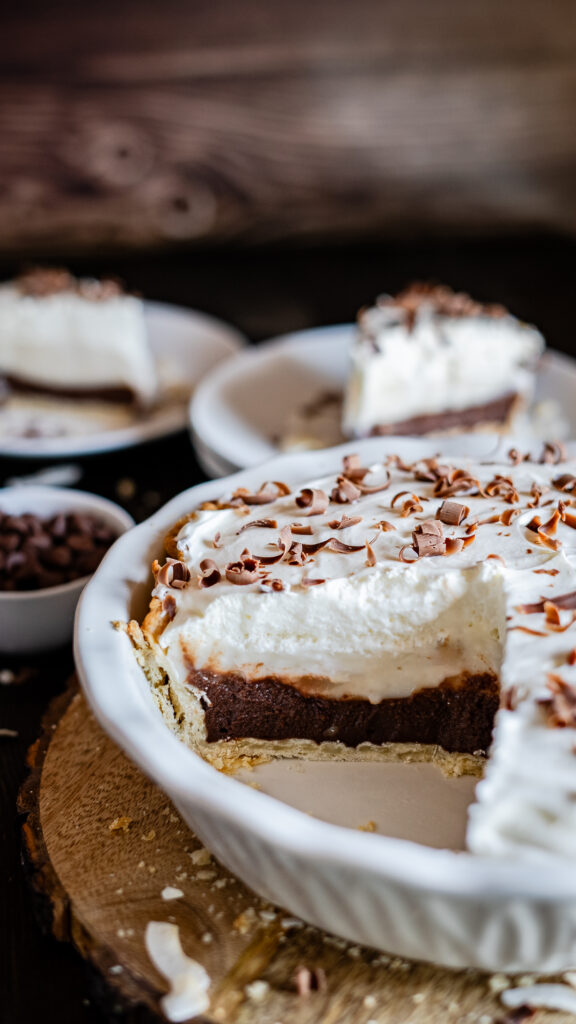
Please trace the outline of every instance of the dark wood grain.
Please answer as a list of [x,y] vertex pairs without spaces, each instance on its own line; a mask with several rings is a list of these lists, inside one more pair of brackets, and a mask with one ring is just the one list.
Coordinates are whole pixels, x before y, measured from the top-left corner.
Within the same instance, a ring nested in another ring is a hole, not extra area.
[[0,248],[7,252],[134,248],[185,243],[364,236],[378,238],[428,232],[574,231],[576,227],[576,22],[570,0],[488,0],[480,5],[421,0],[294,0],[290,3],[224,0],[211,3],[168,0],[164,3],[104,0],[96,8],[66,0],[57,4],[23,0],[9,10],[0,39]]

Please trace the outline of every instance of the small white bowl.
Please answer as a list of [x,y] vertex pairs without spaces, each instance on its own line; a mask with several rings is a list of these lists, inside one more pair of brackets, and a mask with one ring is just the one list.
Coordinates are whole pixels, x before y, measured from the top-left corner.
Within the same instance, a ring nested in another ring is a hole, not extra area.
[[[428,960],[458,968],[553,973],[576,965],[576,880],[572,861],[551,857],[536,863],[433,848],[415,842],[327,823],[215,770],[175,737],[159,713],[126,634],[115,629],[113,623],[144,614],[150,594],[152,558],[160,556],[166,530],[200,502],[239,486],[258,487],[264,478],[287,480],[288,485],[336,471],[350,446],[285,457],[216,483],[211,481],[184,492],[117,542],[85,589],[76,615],[75,654],[79,676],[90,704],[101,725],[125,751],[171,798],[188,824],[216,857],[255,891],[315,925],[353,941],[415,959]],[[353,448],[369,463],[394,450],[407,460],[434,454],[438,443],[416,439],[381,438],[358,442]],[[495,457],[494,440],[486,435],[445,439],[444,454],[466,453],[475,458]]]
[[[80,594],[90,577],[85,576],[57,586],[27,591],[0,591],[0,652],[10,654],[35,653],[56,648],[69,642],[72,638],[74,614]],[[0,489],[0,512],[15,515],[30,513],[46,519],[61,513],[89,513],[113,529],[119,536],[135,525],[132,517],[118,505],[91,493],[54,487],[30,486],[16,486]]]

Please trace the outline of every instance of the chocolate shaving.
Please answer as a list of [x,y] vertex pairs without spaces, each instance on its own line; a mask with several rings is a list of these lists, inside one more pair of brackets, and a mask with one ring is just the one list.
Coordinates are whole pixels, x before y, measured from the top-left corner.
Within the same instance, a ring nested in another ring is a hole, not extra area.
[[505,509],[499,516],[499,520],[504,526],[509,526],[513,520],[520,514],[521,510],[522,509],[516,508]]
[[[450,555],[458,553],[465,547],[465,541],[463,538],[451,537],[447,537],[445,543],[445,548],[444,555]],[[474,535],[467,539],[469,544],[474,539]]]
[[332,529],[339,530],[355,525],[361,522],[363,517],[361,516],[357,516],[353,517],[343,514],[340,520],[335,519],[328,522],[328,526]]
[[558,569],[536,569],[532,570],[534,574],[546,574],[551,576],[555,576],[559,574],[560,570]]
[[304,488],[295,500],[298,507],[304,510],[304,515],[309,516],[318,515],[324,513],[328,506],[330,500],[327,494],[323,491],[318,489]]
[[418,557],[423,557],[441,555],[446,554],[446,541],[443,536],[443,528],[441,523],[436,520],[427,520],[420,524],[412,533],[412,545]]
[[406,464],[399,455],[395,454],[391,454],[386,457],[384,465],[389,466],[393,466],[397,469],[404,472],[410,472],[412,468],[411,466]]
[[524,461],[530,461],[530,455],[521,453],[517,448],[513,448],[508,451],[507,455],[513,466],[517,466]]
[[541,535],[551,536],[556,533],[558,524],[561,520],[561,513],[557,508],[553,513],[552,517],[539,527],[537,532]]
[[532,500],[527,503],[527,508],[531,508],[538,507],[541,499],[543,495],[549,492],[549,488],[533,482],[531,486],[530,493]]
[[269,503],[280,497],[290,494],[290,490],[287,485],[279,481],[268,481],[263,483],[257,492],[253,493],[245,488],[239,488],[233,493],[232,501],[238,500],[247,505],[257,505]]
[[309,524],[304,525],[299,523],[291,523],[290,526],[290,530],[292,534],[297,535],[313,535],[313,527]]
[[506,502],[511,504],[519,501],[519,496],[512,480],[508,478],[497,475],[494,479],[487,484],[484,489],[485,494],[490,497],[496,496],[500,497]]
[[516,611],[528,614],[543,612],[545,603],[551,601],[558,608],[564,610],[572,610],[576,609],[576,590],[562,595],[556,596],[552,599],[544,597],[538,603],[526,604],[516,606]]
[[367,555],[365,563],[367,567],[372,567],[376,565],[377,560],[373,549],[369,541],[366,541],[365,544]]
[[568,654],[566,660],[569,665],[573,666],[576,662],[576,648],[573,648]]
[[566,450],[564,445],[558,441],[551,442],[545,442],[542,452],[538,461],[541,464],[558,464],[566,460]]
[[375,528],[379,529],[384,532],[396,531],[396,527],[391,523],[385,520],[382,520],[373,525]]
[[337,478],[337,482],[331,493],[331,500],[338,503],[351,503],[357,500],[361,496],[362,492],[359,487],[346,477],[341,475]]
[[544,607],[545,619],[547,628],[556,632],[564,632],[573,625],[576,620],[576,610],[572,612],[569,621],[563,625],[561,621],[559,607],[552,601],[544,601]]
[[[403,563],[409,564],[414,562],[418,560],[420,556],[417,553],[414,547],[410,544],[406,544],[400,549],[399,554],[399,558]],[[411,551],[415,557],[411,558],[406,558],[404,552]]]
[[390,479],[390,473],[385,469],[386,477],[383,482],[371,485],[363,482],[364,481],[357,481],[356,485],[363,495],[369,495],[381,492],[389,487]]
[[319,585],[325,583],[327,580],[319,578],[313,578],[307,577],[301,580],[301,585],[307,587]]
[[468,516],[470,511],[469,507],[454,501],[444,500],[436,513],[436,518],[441,522],[447,525],[458,525]]
[[173,595],[167,594],[164,598],[162,604],[162,608],[163,612],[167,615],[169,621],[173,620],[176,614],[176,601]]
[[[561,546],[561,542],[549,536],[546,530],[551,528],[551,524],[553,524],[554,516],[546,524],[542,524],[539,516],[534,516],[526,525],[526,529],[536,534],[536,542],[553,550],[558,550]],[[555,529],[555,525],[552,527]]]
[[199,578],[199,586],[205,588],[210,587],[218,583],[221,579],[221,573],[213,559],[208,558],[201,561],[199,567],[201,571],[201,575]]
[[214,537],[212,541],[212,545],[214,549],[218,549],[222,546],[220,542],[221,542],[221,533],[218,531],[214,536]]
[[225,568],[225,575],[227,580],[231,583],[237,585],[247,585],[256,582],[259,577],[258,564],[259,566],[259,560],[252,556],[246,556],[235,562],[229,563]]
[[265,592],[271,592],[282,591],[284,590],[284,586],[283,582],[279,579],[273,578],[275,579],[260,580],[260,589]]
[[570,474],[563,474],[552,481],[555,488],[565,492],[576,493],[576,477]]
[[246,522],[237,532],[238,535],[251,528],[271,528],[273,529],[277,527],[277,521],[273,519],[260,519]]
[[567,510],[566,503],[560,501],[558,504],[558,512],[560,516],[562,522],[567,526],[573,529],[576,529],[576,516],[572,513]]
[[465,492],[484,494],[478,479],[472,476],[468,471],[461,469],[450,469],[447,475],[439,478],[436,482],[433,489],[433,493],[435,497],[450,497],[458,493]]
[[509,627],[509,631],[521,631],[528,634],[536,636],[547,636],[546,632],[540,631],[521,625],[513,625],[515,626]]
[[191,577],[190,571],[186,565],[181,561],[169,558],[166,563],[158,568],[156,579],[157,583],[168,586],[174,589],[183,589],[189,581]]
[[545,710],[547,725],[554,728],[576,727],[576,688],[562,679],[559,675],[550,673],[548,677],[547,687],[551,693],[551,697],[537,702]]
[[360,457],[358,454],[352,454],[343,457],[343,466],[342,473],[345,477],[354,482],[362,481],[369,471],[367,467],[362,467]]
[[330,538],[327,544],[329,550],[339,553],[351,553],[359,551],[363,549],[364,545],[352,545],[346,544],[336,538]]

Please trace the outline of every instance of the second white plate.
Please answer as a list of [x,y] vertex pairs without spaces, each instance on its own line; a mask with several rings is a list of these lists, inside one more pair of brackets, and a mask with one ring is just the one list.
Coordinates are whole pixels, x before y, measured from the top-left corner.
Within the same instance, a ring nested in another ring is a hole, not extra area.
[[[349,352],[356,329],[355,324],[342,324],[287,334],[242,352],[209,374],[198,388],[190,403],[190,429],[199,460],[210,475],[221,476],[239,469],[255,466],[281,453],[280,434],[286,431],[297,413],[309,404],[314,405],[324,396],[337,396],[342,393],[349,369]],[[549,349],[543,358],[537,382],[536,405],[540,412],[531,420],[529,439],[576,436],[576,360]],[[329,400],[320,431],[322,442],[315,447],[336,445],[344,441],[339,432],[337,400],[330,411]]]

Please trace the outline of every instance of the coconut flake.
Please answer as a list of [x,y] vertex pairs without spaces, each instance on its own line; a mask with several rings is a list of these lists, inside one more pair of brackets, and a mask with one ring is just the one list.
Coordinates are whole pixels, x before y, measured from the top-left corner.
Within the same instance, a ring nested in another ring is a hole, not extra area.
[[508,989],[501,993],[500,999],[506,1008],[515,1008],[523,1006],[538,1007],[576,1014],[576,992],[567,985],[542,983],[530,986]]
[[185,954],[181,946],[178,926],[167,922],[151,922],[146,925],[145,944],[149,956],[154,965],[170,985],[169,993],[161,998],[160,1003],[163,1011],[168,1020],[175,1022],[186,1021],[208,1010],[210,1002],[208,995],[211,979],[203,966]]

